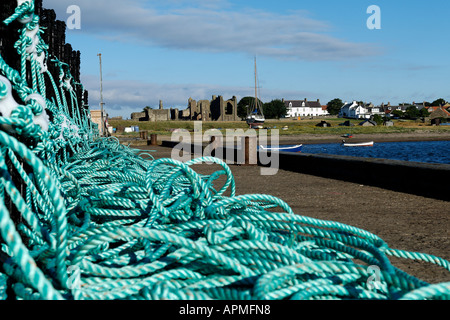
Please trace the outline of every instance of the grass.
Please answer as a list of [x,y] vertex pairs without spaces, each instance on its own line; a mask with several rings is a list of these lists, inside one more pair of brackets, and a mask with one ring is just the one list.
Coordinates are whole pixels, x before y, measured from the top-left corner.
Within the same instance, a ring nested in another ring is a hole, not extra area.
[[[358,125],[362,120],[349,120],[355,125],[351,127],[343,126],[338,125],[348,119],[328,118],[326,121],[331,124],[331,127],[315,127],[322,119],[318,119],[292,120],[288,119],[276,120],[266,120],[264,127],[279,129],[280,135],[319,134],[332,134],[341,135],[349,133],[356,134],[372,134],[395,133],[424,132],[439,132],[450,133],[450,126],[432,126],[420,122],[409,120],[394,120],[394,126],[388,127],[384,126],[368,127],[363,127]],[[139,132],[124,133],[124,127],[138,126],[140,131],[146,131],[160,135],[170,135],[174,129],[185,129],[194,132],[194,121],[172,121],[150,122],[127,120],[110,120],[109,124],[117,129],[116,135],[120,136],[133,137],[139,136]],[[248,126],[245,121],[229,122],[207,121],[209,122],[201,122],[203,133],[207,130],[214,129],[220,130],[224,134],[227,129],[240,129],[247,130]],[[288,126],[288,130],[281,130],[284,126]]]

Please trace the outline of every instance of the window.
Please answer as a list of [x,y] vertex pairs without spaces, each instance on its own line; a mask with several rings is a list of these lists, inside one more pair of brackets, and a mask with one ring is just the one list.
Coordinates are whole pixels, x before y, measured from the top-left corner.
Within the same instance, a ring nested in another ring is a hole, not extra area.
[[226,111],[224,112],[228,115],[232,115],[233,113],[233,106],[229,101],[226,106]]

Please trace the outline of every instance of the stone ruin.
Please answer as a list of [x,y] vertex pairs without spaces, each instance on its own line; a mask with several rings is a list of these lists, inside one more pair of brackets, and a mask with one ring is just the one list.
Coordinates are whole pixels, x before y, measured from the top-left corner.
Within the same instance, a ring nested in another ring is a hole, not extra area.
[[207,100],[201,100],[197,101],[190,98],[188,102],[189,116],[189,120],[216,121],[239,121],[240,119],[237,114],[237,99],[234,95],[230,100],[226,100],[221,96],[217,96],[213,95],[211,101]]
[[226,100],[221,96],[212,95],[212,100],[202,100],[196,101],[189,97],[187,109],[183,110],[176,108],[164,109],[162,101],[160,99],[159,109],[146,108],[141,112],[136,112],[131,114],[131,120],[148,121],[188,120],[215,121],[239,121],[240,119],[237,114],[237,99],[234,95],[231,99]]

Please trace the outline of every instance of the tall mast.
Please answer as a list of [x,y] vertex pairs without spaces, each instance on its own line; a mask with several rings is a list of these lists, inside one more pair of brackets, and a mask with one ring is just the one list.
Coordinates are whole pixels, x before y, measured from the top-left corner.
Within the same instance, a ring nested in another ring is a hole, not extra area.
[[257,78],[256,61],[256,55],[254,59],[255,80],[255,105],[256,109],[258,105],[257,88]]
[[263,107],[261,106],[260,108],[259,103],[259,102],[257,90],[257,72],[256,59],[256,55],[254,59],[255,78],[255,106],[257,110],[257,114],[259,113],[262,117],[263,115]]
[[99,57],[100,73],[100,98],[101,116],[101,135],[104,136],[105,134],[104,112],[103,91],[103,87],[102,70],[102,54],[100,53],[96,55]]

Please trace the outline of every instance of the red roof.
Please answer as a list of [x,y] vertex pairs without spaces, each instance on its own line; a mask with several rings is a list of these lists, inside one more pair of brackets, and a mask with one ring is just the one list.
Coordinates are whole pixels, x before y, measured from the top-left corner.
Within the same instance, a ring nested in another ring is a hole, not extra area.
[[427,108],[430,113],[431,113],[439,109],[441,109],[446,115],[450,116],[450,112],[443,108],[439,106],[435,107],[437,106],[432,106]]

